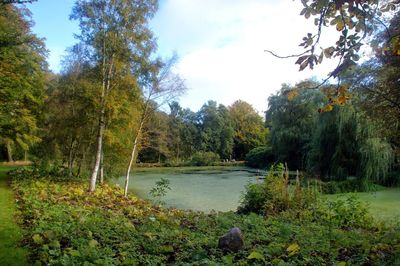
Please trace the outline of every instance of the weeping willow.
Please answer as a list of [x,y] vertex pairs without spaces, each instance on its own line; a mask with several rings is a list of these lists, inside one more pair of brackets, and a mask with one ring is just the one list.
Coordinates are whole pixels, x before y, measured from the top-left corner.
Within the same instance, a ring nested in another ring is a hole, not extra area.
[[373,122],[350,104],[342,107],[337,107],[331,112],[323,114],[318,118],[315,134],[309,159],[309,163],[313,166],[313,170],[317,170],[325,179],[334,180],[343,180],[350,176],[356,176],[363,183],[373,182],[384,183],[388,176],[393,160],[393,152],[391,146],[383,139],[379,137],[379,132]]
[[393,154],[391,146],[386,142],[379,138],[368,138],[363,144],[360,149],[361,159],[360,167],[362,176],[365,181],[375,181],[380,183],[385,182],[393,160]]

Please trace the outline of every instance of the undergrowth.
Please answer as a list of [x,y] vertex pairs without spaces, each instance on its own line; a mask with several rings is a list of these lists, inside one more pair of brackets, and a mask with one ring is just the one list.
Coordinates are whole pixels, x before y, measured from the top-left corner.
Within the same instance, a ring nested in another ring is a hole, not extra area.
[[[233,212],[208,214],[156,207],[133,196],[124,197],[121,188],[108,185],[99,186],[95,193],[87,193],[87,182],[50,180],[46,178],[21,178],[21,172],[13,182],[26,233],[23,244],[31,250],[30,262],[39,265],[223,265],[339,265],[394,265],[400,263],[400,227],[390,227],[380,224],[373,224],[366,226],[348,223],[344,224],[336,222],[335,217],[345,211],[348,202],[329,207],[325,212],[321,207],[321,220],[305,219],[306,215],[296,218],[296,213],[282,212],[265,217],[254,213],[238,214]],[[218,238],[235,226],[239,227],[243,232],[245,244],[244,249],[237,253],[226,253],[217,248]]]

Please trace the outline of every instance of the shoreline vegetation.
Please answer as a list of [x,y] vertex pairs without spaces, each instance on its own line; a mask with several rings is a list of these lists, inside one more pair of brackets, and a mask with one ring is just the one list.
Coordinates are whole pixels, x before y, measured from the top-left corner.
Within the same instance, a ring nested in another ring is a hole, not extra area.
[[[86,182],[78,180],[72,181],[54,176],[32,177],[21,171],[14,171],[12,186],[16,196],[24,230],[23,246],[30,251],[29,263],[47,265],[72,265],[86,263],[97,265],[264,265],[361,265],[365,264],[382,265],[396,265],[400,260],[400,224],[386,224],[371,218],[363,203],[349,197],[337,204],[330,201],[318,203],[317,212],[313,213],[312,209],[288,209],[282,212],[271,213],[266,216],[253,213],[217,212],[206,213],[159,207],[132,195],[124,198],[122,189],[108,184],[99,185],[96,191],[88,195]],[[220,250],[217,245],[218,239],[233,227],[239,227],[243,233],[245,241],[244,248],[237,253]]]

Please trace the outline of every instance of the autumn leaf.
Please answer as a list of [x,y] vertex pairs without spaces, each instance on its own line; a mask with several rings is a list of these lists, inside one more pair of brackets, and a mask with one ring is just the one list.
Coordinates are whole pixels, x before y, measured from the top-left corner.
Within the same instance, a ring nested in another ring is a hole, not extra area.
[[326,105],[323,109],[322,107],[322,112],[329,112],[333,110],[333,105],[331,104]]
[[296,243],[292,243],[294,244],[289,245],[287,249],[288,255],[290,257],[297,254],[300,250],[300,246]]
[[98,244],[99,243],[95,240],[93,239],[88,242],[89,247],[93,248],[97,246]]
[[38,234],[36,234],[32,236],[32,238],[35,244],[42,244],[43,242],[43,238]]
[[345,96],[339,96],[337,99],[337,103],[341,105],[344,105],[347,101],[347,97]]
[[264,259],[264,257],[261,253],[254,251],[246,258],[249,259],[253,259],[260,260]]
[[296,97],[300,94],[299,93],[297,90],[290,90],[287,95],[288,100],[291,101]]

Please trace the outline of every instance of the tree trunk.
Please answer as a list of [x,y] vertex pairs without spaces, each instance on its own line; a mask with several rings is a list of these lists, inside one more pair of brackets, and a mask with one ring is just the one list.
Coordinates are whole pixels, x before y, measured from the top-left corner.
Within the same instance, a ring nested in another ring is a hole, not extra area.
[[104,180],[104,153],[102,149],[101,155],[100,170],[100,184],[103,184]]
[[134,145],[132,151],[129,163],[125,180],[124,196],[127,197],[129,182],[131,168],[135,158],[136,154],[137,147],[139,138],[144,124],[144,116],[142,116],[141,122],[134,141]]
[[8,162],[13,162],[12,151],[11,142],[10,140],[6,140],[6,146],[7,150]]
[[100,166],[101,157],[103,141],[104,125],[104,105],[102,108],[100,120],[99,125],[99,130],[97,138],[97,147],[95,164],[91,175],[90,182],[89,192],[95,192],[96,182]]
[[[111,87],[111,80],[113,65],[113,55],[111,55],[110,62],[108,66],[108,72],[107,70],[105,57],[103,57],[103,67],[102,71],[103,77],[102,85],[101,102],[101,108],[99,124],[99,128],[97,140],[97,147],[95,164],[91,176],[90,183],[89,192],[93,192],[96,186],[96,182],[100,166],[101,157],[103,146],[103,138],[105,127],[105,117],[106,99]],[[105,39],[103,42],[103,51],[105,51]]]
[[74,157],[73,152],[75,143],[75,139],[74,138],[71,142],[71,144],[69,148],[68,163],[69,178],[70,177],[74,176],[73,175],[73,165]]

